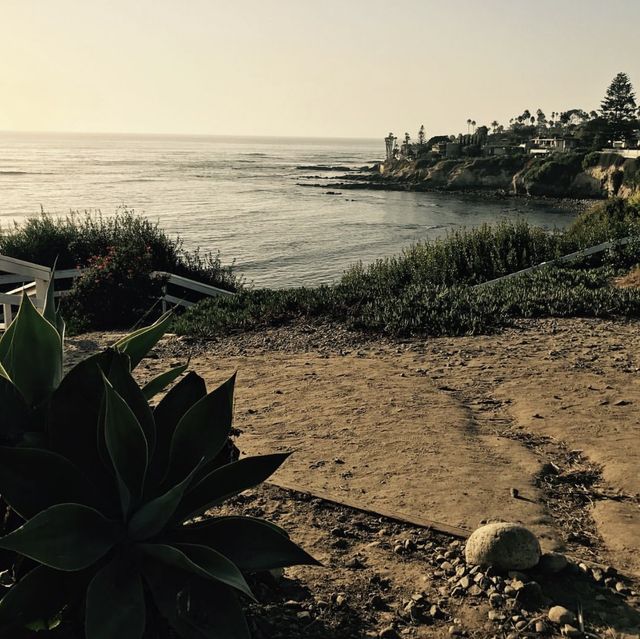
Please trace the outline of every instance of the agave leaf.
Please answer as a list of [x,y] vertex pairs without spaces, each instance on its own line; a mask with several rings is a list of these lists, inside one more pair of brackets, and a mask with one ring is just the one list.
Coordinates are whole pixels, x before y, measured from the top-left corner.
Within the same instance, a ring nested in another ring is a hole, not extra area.
[[320,565],[317,561],[288,538],[284,531],[267,522],[255,518],[235,516],[217,518],[181,527],[174,534],[176,539],[190,543],[208,546],[228,558],[243,572],[254,572],[296,565]]
[[155,605],[176,632],[184,639],[252,639],[241,607],[234,590],[222,584],[209,580],[196,577],[189,573],[171,568],[156,562],[147,562],[143,569],[145,580],[151,592]]
[[55,271],[57,260],[56,259],[52,268],[44,304],[43,312],[43,316],[51,325],[56,326],[57,315],[55,305]]
[[104,434],[99,426],[101,407],[104,395],[103,371],[107,375],[114,355],[114,351],[106,351],[89,358],[76,365],[64,378],[52,398],[50,409],[49,435],[51,448],[68,459],[90,477],[102,493],[106,493],[113,484],[113,473],[110,467],[104,466],[99,450],[99,433],[104,446]]
[[151,400],[156,395],[164,390],[169,385],[177,379],[180,375],[186,371],[188,364],[184,364],[168,370],[158,375],[151,380],[143,387],[142,391],[147,401]]
[[236,375],[234,374],[231,378],[191,407],[178,422],[171,441],[169,468],[167,477],[169,482],[173,483],[185,477],[196,464],[203,458],[205,462],[214,458],[222,448],[228,439],[231,429],[233,406],[233,393]]
[[[20,390],[29,406],[35,407],[46,401],[62,379],[62,342],[56,329],[36,310],[28,296],[24,294],[17,316],[3,337],[0,349],[0,361],[9,377]],[[5,343],[9,336],[10,341]]]
[[32,414],[18,388],[6,377],[0,375],[0,442],[5,443],[17,443],[21,438],[23,433],[31,429]]
[[278,453],[269,455],[248,457],[221,467],[210,473],[188,490],[176,512],[176,521],[182,521],[203,513],[210,508],[233,496],[260,484],[273,474],[288,457],[291,453]]
[[143,505],[132,517],[128,525],[129,536],[134,539],[139,540],[149,539],[161,532],[174,513],[185,492],[199,468],[199,464],[184,480],[160,496]]
[[172,312],[168,311],[159,318],[155,323],[150,326],[142,328],[122,338],[113,345],[115,349],[126,354],[130,357],[132,370],[134,369],[163,336],[172,320]]
[[131,374],[129,357],[125,354],[115,351],[111,361],[108,374],[105,370],[105,375],[115,390],[122,398],[133,412],[144,433],[148,447],[148,457],[152,455],[156,440],[155,425],[152,412],[139,386]]
[[17,628],[37,620],[48,620],[55,616],[68,602],[69,595],[85,582],[85,575],[81,572],[73,573],[63,572],[41,565],[34,568],[24,576],[8,590],[0,602],[0,628]]
[[164,475],[167,469],[171,441],[177,425],[185,413],[199,400],[206,396],[206,386],[204,380],[194,372],[190,372],[181,380],[164,396],[155,409],[153,414],[156,427],[156,433],[157,443],[155,453],[151,461],[150,475],[154,481],[159,481]]
[[202,578],[215,580],[237,589],[253,599],[255,599],[244,577],[237,567],[225,557],[211,548],[199,545],[182,543],[177,545],[157,544],[138,544],[137,548],[146,555],[169,566],[190,572]]
[[98,508],[100,503],[95,489],[83,473],[68,460],[54,452],[36,448],[0,447],[0,493],[5,501],[25,520],[30,519],[40,512],[54,505],[64,503],[75,503]]
[[146,610],[141,576],[138,569],[116,558],[99,570],[90,583],[87,591],[85,621],[86,639],[139,639],[144,635]]
[[0,377],[4,378],[10,381],[11,381],[9,375],[4,368],[4,367],[0,362]]
[[146,470],[148,461],[148,451],[147,442],[143,431],[133,412],[127,404],[115,390],[106,378],[104,378],[105,394],[105,414],[104,421],[106,445],[115,471],[123,516],[127,518],[132,508],[136,506],[142,495]]
[[97,510],[83,505],[67,503],[53,506],[43,511],[9,534],[0,539],[0,548],[18,553],[57,570],[68,571],[77,571],[88,567],[106,554],[123,534],[116,523],[107,519]]

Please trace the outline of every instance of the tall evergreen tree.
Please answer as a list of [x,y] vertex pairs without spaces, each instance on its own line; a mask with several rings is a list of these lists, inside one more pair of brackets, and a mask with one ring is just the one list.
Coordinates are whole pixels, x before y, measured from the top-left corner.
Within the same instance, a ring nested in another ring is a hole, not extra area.
[[608,125],[610,134],[614,140],[623,138],[628,139],[633,138],[638,123],[636,119],[637,107],[633,87],[626,73],[618,73],[611,83],[601,104],[601,115]]

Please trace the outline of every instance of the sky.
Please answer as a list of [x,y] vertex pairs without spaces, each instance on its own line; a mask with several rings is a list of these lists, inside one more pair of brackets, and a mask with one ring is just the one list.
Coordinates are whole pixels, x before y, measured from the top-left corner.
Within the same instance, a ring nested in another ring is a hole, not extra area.
[[483,125],[496,119],[504,124],[524,110],[562,111],[571,108],[596,109],[611,79],[619,70],[628,73],[640,93],[640,0],[13,0],[0,0],[0,131],[44,131],[342,137],[382,137],[389,132],[415,134],[422,123],[429,135],[465,132],[468,117]]

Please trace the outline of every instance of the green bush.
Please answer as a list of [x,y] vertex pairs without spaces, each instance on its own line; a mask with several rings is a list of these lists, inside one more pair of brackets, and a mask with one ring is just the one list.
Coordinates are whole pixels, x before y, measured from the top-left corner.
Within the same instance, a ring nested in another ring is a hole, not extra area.
[[122,247],[118,246],[110,247],[106,255],[90,258],[81,275],[74,280],[70,292],[62,300],[63,312],[68,319],[70,331],[75,334],[88,330],[99,330],[117,328],[128,328],[135,324],[154,306],[161,295],[166,278],[152,275],[151,254],[150,248],[137,241],[138,246],[133,242]]
[[591,167],[596,166],[600,163],[601,159],[601,153],[596,151],[597,152],[590,152],[586,154],[582,162],[582,168],[585,170]]
[[49,294],[43,317],[25,297],[16,318],[0,340],[0,392],[3,402],[0,431],[0,495],[20,522],[4,517],[0,547],[12,561],[8,574],[15,578],[0,601],[0,636],[12,639],[31,637],[34,630],[50,630],[53,636],[95,639],[168,637],[168,628],[184,639],[231,637],[250,639],[239,597],[254,598],[245,578],[247,574],[302,563],[317,563],[275,525],[250,517],[204,517],[207,510],[267,479],[289,456],[285,453],[235,460],[230,442],[235,375],[209,394],[201,377],[190,372],[152,408],[147,402],[185,371],[186,365],[167,371],[140,389],[131,372],[158,341],[171,320],[169,316],[118,341],[113,347],[83,361],[62,377],[62,323],[53,310]]

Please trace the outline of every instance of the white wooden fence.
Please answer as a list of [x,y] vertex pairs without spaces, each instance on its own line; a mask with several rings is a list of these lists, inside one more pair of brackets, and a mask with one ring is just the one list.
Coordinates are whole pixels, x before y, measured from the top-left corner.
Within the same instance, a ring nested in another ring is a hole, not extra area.
[[[0,324],[0,330],[5,329],[11,322],[14,316],[14,308],[19,306],[24,293],[30,296],[37,309],[43,309],[53,270],[44,266],[0,255],[0,272],[6,274],[0,275],[0,287],[5,287],[12,284],[19,284],[17,287],[5,292],[0,292],[0,303],[3,313],[3,320]],[[188,307],[192,306],[197,302],[185,299],[177,294],[170,294],[168,290],[170,286],[179,288],[194,293],[197,297],[222,295],[228,296],[234,293],[181,276],[170,273],[157,271],[152,274],[164,277],[166,281],[161,299],[163,311],[170,305]],[[73,279],[81,275],[84,271],[80,269],[55,270],[54,276],[55,280],[64,280]],[[59,297],[67,294],[68,290],[56,290],[55,295]]]

